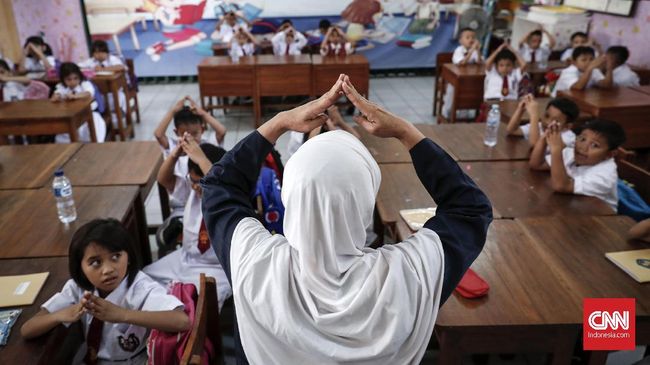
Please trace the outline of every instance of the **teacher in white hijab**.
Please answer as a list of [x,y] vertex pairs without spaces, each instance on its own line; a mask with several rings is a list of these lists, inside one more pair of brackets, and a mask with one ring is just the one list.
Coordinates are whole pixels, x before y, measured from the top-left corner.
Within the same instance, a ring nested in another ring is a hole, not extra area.
[[[330,91],[317,100],[277,115],[241,141],[216,164],[202,181],[204,215],[212,244],[232,285],[238,333],[238,363],[267,364],[417,364],[421,360],[432,333],[439,308],[484,246],[487,228],[491,220],[491,206],[486,197],[445,152],[410,123],[371,103],[357,93],[347,76],[342,74]],[[365,247],[367,227],[371,224],[375,199],[381,180],[379,167],[359,139],[344,131],[327,132],[309,140],[288,161],[284,173],[282,200],[285,206],[284,235],[271,235],[255,217],[250,198],[264,159],[280,136],[287,131],[308,132],[326,122],[323,112],[338,99],[344,93],[361,113],[354,121],[373,135],[398,139],[410,152],[418,176],[438,205],[436,214],[421,230],[402,242],[374,249]]]

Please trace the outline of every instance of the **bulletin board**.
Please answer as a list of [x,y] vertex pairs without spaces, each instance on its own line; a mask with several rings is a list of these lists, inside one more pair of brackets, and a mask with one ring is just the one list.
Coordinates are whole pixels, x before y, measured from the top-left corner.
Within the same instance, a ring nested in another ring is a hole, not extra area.
[[632,0],[564,0],[564,5],[580,8],[587,10],[615,15],[626,16],[632,16],[636,1]]

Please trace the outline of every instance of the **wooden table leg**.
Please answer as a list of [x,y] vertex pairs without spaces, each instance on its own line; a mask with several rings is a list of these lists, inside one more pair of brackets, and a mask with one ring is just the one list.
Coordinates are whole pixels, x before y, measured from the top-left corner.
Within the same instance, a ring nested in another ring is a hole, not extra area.
[[588,365],[605,365],[607,361],[607,359],[609,352],[607,351],[590,351],[587,356],[588,358]]
[[438,335],[438,339],[440,347],[439,365],[460,365],[462,362],[462,352],[457,344],[459,339],[455,334],[449,331],[442,329]]
[[149,244],[148,230],[148,226],[146,218],[145,201],[147,196],[143,196],[144,194],[143,189],[140,189],[140,192],[136,198],[135,203],[135,210],[138,227],[139,236],[138,238],[140,243],[142,255],[142,263],[144,267],[152,262],[152,256]]
[[[119,102],[119,87],[115,81],[111,79],[110,83],[110,87],[114,105],[118,127],[120,135],[121,141],[127,141],[127,128],[128,128],[125,124],[123,116]],[[110,123],[112,123],[112,113],[108,113],[111,114],[111,119]]]
[[123,56],[122,50],[120,45],[118,36],[115,34],[113,34],[112,37],[113,41],[115,45],[116,51],[118,55]]
[[133,43],[136,50],[140,50],[140,46],[139,41],[137,35],[135,31],[135,28],[133,24],[131,24],[130,27],[130,31]]

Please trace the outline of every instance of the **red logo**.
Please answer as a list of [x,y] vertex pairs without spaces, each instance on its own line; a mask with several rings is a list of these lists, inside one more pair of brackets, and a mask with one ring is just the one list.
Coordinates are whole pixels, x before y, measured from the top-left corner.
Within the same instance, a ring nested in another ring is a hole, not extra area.
[[583,302],[583,340],[584,350],[635,350],[635,298],[585,298]]

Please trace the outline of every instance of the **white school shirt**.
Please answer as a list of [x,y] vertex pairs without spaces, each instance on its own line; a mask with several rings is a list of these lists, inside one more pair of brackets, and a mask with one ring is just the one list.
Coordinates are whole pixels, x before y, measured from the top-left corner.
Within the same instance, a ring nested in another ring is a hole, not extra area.
[[235,41],[231,43],[230,51],[230,55],[232,56],[236,55],[240,57],[249,56],[254,55],[255,51],[255,44],[251,43],[246,43],[243,45],[241,45],[237,42]]
[[[552,93],[552,97],[556,97],[558,91],[569,90],[573,84],[577,82],[582,74],[575,65],[571,65],[563,70],[562,71],[559,78],[556,83],[555,87]],[[591,74],[591,76],[585,88],[593,87],[598,81],[604,80],[604,76],[599,69],[594,69]]]
[[[454,50],[452,57],[452,63],[457,64],[459,64],[465,57],[465,56],[469,50],[463,46],[461,45]],[[474,64],[479,62],[479,55],[477,51],[472,51],[472,54],[468,60],[467,64]]]
[[486,76],[484,82],[484,100],[495,99],[514,100],[518,100],[518,86],[522,78],[522,74],[520,68],[514,68],[508,76],[509,91],[508,95],[504,96],[502,95],[503,77],[496,70],[496,65],[494,65],[490,70],[486,70]]
[[[572,56],[574,48],[567,48],[562,54],[560,59],[562,60],[560,61],[568,61],[572,60]],[[598,51],[594,49],[594,53],[595,53],[594,57],[598,57],[599,55]]]
[[[43,61],[37,58],[26,57],[24,62],[24,66],[27,72],[42,72],[46,71]],[[55,56],[45,56],[49,64],[53,67],[55,66]]]
[[59,83],[56,85],[54,93],[62,96],[62,97],[66,96],[70,94],[78,94],[84,92],[89,92],[93,100],[91,104],[92,111],[98,109],[98,105],[95,99],[96,95],[95,94],[95,89],[92,83],[88,80],[84,80],[78,85],[74,88],[70,88],[61,83]]
[[340,55],[343,51],[344,50],[345,51],[345,55],[349,55],[354,53],[354,48],[350,42],[345,42],[344,44],[336,43],[338,44],[328,43],[328,44],[326,48],[320,48],[320,54],[323,56],[329,55],[330,51],[333,51],[334,55]]
[[24,93],[27,87],[27,86],[21,83],[12,81],[8,81],[3,84],[0,84],[0,86],[2,89],[3,101],[8,102],[19,100],[24,100]]
[[626,63],[617,67],[613,71],[613,82],[615,86],[620,87],[625,87],[640,86],[640,81],[639,76],[633,71],[631,69]]
[[[617,209],[618,198],[617,193],[617,186],[618,176],[616,163],[612,157],[595,165],[586,166],[584,165],[580,166],[575,164],[573,147],[565,147],[562,152],[566,172],[574,180],[574,194],[597,197],[606,202],[615,212]],[[551,154],[545,156],[548,165],[551,166]]]
[[[127,287],[128,276],[104,299],[123,308],[142,311],[166,311],[178,309],[184,309],[183,303],[174,296],[167,294],[166,289],[143,272],[138,272],[130,287]],[[150,330],[146,328],[125,323],[116,323],[104,322],[102,333],[102,339],[99,347],[98,356],[99,360],[128,360],[145,350]],[[61,291],[53,296],[40,307],[51,313],[58,311],[80,302],[85,290],[78,286],[71,278],[66,283]],[[92,317],[90,313],[84,313],[80,318],[84,331],[84,336],[87,337]],[[93,294],[99,296],[97,289]],[[62,323],[67,327],[71,323]]]
[[[542,45],[534,51],[536,60],[534,61],[538,62],[542,61],[546,62],[550,56],[551,52],[550,48],[546,45]],[[527,43],[523,43],[519,50],[519,52],[523,59],[528,63],[532,62],[532,55],[533,51]]]
[[[231,296],[232,292],[225,273],[211,245],[205,252],[201,253],[198,247],[201,224],[203,217],[201,206],[201,198],[192,189],[183,213],[182,247],[147,266],[142,270],[161,284],[168,285],[173,282],[193,283],[198,291],[200,274],[216,278],[219,309],[223,306],[224,301]],[[207,235],[207,228],[204,233]]]
[[[565,146],[569,147],[573,147],[575,144],[576,136],[574,132],[568,129],[561,131],[561,137],[563,142]],[[529,140],[530,130],[530,123],[520,126],[520,129],[525,140]],[[540,133],[541,138],[545,138],[542,136],[543,130],[542,123],[538,121],[538,126]],[[547,145],[547,153],[550,153],[550,149]]]
[[248,27],[244,24],[236,24],[233,26],[231,26],[225,22],[221,24],[218,35],[218,39],[219,39],[224,43],[229,43],[233,38],[235,33],[239,28],[248,29]]
[[[272,37],[271,41],[273,45],[273,50],[275,55],[286,55],[287,53],[286,33],[283,30]],[[289,55],[300,55],[303,47],[307,44],[307,39],[299,31],[294,31],[295,37],[294,42],[289,45]]]
[[92,57],[78,64],[79,68],[84,68],[93,69],[98,66],[106,67],[115,66],[124,66],[122,60],[118,57],[113,55],[109,55],[106,61],[101,62]]

